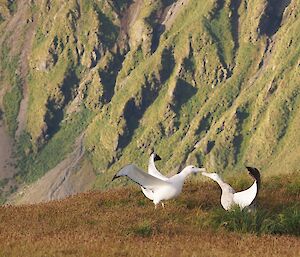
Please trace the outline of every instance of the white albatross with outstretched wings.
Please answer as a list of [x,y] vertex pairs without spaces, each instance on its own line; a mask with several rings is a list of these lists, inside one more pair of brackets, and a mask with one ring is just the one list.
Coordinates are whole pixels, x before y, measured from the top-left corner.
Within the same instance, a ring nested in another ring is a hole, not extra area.
[[[172,199],[176,197],[181,193],[182,189],[185,179],[189,174],[193,173],[195,174],[201,171],[205,171],[205,168],[198,168],[192,165],[186,167],[179,173],[165,180],[156,177],[145,172],[133,164],[129,164],[124,167],[118,172],[117,172],[113,178],[113,180],[119,177],[125,176],[141,186],[143,188],[152,192],[151,199],[156,207],[159,202]],[[146,198],[148,196],[145,194]]]

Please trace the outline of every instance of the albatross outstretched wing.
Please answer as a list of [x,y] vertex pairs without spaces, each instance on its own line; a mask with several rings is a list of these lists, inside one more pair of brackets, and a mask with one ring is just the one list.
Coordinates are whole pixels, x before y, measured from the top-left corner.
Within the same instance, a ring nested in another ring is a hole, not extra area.
[[146,173],[139,168],[133,164],[129,164],[122,168],[113,178],[113,180],[117,178],[122,176],[126,176],[139,185],[144,188],[147,189],[154,191],[159,188],[166,186],[169,186],[169,183]]
[[255,199],[258,191],[257,182],[255,181],[252,185],[251,187],[250,187],[246,190],[240,192],[234,193],[233,197],[234,203],[240,206],[240,208],[243,208],[249,206]]
[[258,186],[258,190],[259,190],[261,181],[261,178],[259,170],[257,168],[246,166],[247,170],[248,170],[250,175],[256,180]]
[[157,178],[166,181],[164,180],[168,180],[168,177],[165,176],[158,171],[155,165],[155,162],[150,160],[149,162],[148,169],[148,174],[149,174]]
[[251,187],[250,187],[246,190],[239,192],[238,192],[233,195],[233,199],[236,204],[237,204],[242,208],[249,206],[254,201],[257,196],[260,186],[260,173],[258,170],[258,169],[250,167],[246,167],[248,170],[250,174],[255,180]]

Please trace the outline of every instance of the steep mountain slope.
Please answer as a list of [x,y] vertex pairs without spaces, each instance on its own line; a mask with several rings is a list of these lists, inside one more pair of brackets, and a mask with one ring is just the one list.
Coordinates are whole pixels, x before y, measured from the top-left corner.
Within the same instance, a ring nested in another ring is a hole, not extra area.
[[[203,165],[213,172],[240,171],[245,164],[257,166],[266,174],[298,171],[298,157],[300,138],[299,128],[300,54],[300,38],[299,0],[282,0],[278,1],[268,0],[241,1],[225,0],[212,1],[180,0],[133,1],[129,0],[107,1],[19,1],[0,1],[1,89],[3,118],[9,133],[16,141],[16,149],[18,173],[15,177],[18,184],[34,182],[61,163],[76,147],[75,140],[84,132],[84,152],[73,171],[79,173],[88,170],[95,172],[97,179],[90,175],[89,186],[107,187],[112,173],[128,162],[134,162],[145,168],[150,148],[154,147],[165,161],[159,165],[163,171],[178,170],[188,163]],[[58,182],[55,177],[46,183],[54,184]]]

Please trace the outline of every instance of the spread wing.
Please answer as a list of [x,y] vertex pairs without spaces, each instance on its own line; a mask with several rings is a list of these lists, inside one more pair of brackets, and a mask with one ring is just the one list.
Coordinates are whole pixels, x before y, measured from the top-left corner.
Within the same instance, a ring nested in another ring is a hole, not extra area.
[[249,206],[255,199],[257,195],[258,189],[257,182],[255,181],[252,185],[251,187],[246,190],[240,192],[234,193],[233,197],[234,203],[238,205],[242,208]]
[[258,169],[253,167],[246,167],[248,170],[250,175],[256,180],[258,189],[256,190],[259,190],[261,182],[261,178],[260,173]]
[[154,161],[149,160],[151,161],[149,161],[148,170],[148,174],[149,174],[157,178],[165,181],[168,180],[168,177],[165,176],[160,173],[157,169],[155,165]]
[[114,177],[113,180],[117,178],[122,176],[126,176],[136,183],[138,184],[142,187],[149,190],[154,191],[159,188],[166,186],[169,186],[169,183],[153,176],[146,173],[133,164],[129,164],[131,165],[127,165],[120,170]]

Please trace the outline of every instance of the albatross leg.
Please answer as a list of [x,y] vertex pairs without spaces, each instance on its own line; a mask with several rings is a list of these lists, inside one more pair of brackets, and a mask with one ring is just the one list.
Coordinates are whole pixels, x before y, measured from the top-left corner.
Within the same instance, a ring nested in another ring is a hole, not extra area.
[[165,206],[163,202],[161,202],[162,207],[165,208]]

